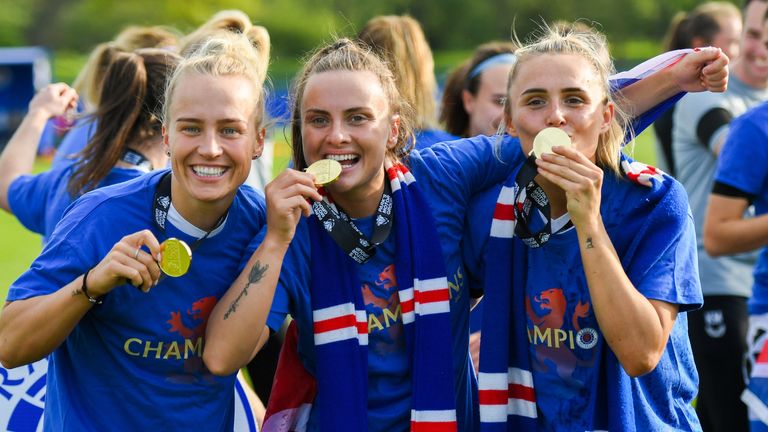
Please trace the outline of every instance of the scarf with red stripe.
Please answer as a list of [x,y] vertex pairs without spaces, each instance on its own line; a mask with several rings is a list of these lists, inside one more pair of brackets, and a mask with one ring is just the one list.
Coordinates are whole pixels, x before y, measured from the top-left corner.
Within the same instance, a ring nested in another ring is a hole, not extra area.
[[[535,431],[539,429],[537,423],[538,413],[529,352],[525,300],[525,279],[528,275],[527,247],[515,234],[516,218],[514,208],[522,204],[515,201],[518,187],[515,183],[516,171],[507,180],[500,191],[493,217],[486,256],[493,257],[494,263],[509,263],[509,266],[501,265],[486,266],[483,320],[482,329],[481,360],[479,378],[479,393],[481,428],[482,432]],[[664,181],[662,171],[642,163],[634,161],[622,155],[621,167],[625,177],[636,183],[649,187]]]
[[[412,361],[411,375],[412,390],[411,431],[456,431],[456,419],[450,317],[450,301],[443,256],[431,211],[409,170],[404,165],[387,163],[385,167],[392,191],[394,222],[393,234],[396,238],[395,269],[407,349]],[[311,263],[311,302],[313,310],[317,392],[314,402],[318,423],[323,431],[364,431],[368,429],[367,414],[368,351],[367,316],[357,273],[357,264],[339,247],[313,215],[309,221],[310,242],[313,253]]]

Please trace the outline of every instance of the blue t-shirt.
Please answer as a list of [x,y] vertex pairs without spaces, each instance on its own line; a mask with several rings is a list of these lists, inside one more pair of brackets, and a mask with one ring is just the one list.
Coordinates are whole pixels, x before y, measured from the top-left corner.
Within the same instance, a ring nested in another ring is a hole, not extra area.
[[[22,175],[13,180],[8,189],[8,203],[14,215],[25,228],[42,235],[43,244],[47,243],[51,234],[67,208],[74,200],[67,190],[68,183],[72,175],[73,165],[69,164],[63,164],[46,172],[35,175]],[[137,169],[114,167],[103,180],[99,183],[99,187],[120,183],[140,176],[144,172]]]
[[73,156],[81,151],[85,148],[97,129],[97,122],[93,116],[86,116],[77,120],[75,126],[70,129],[63,138],[57,150],[52,163],[53,168],[63,167],[69,165],[74,161]]
[[[756,216],[768,213],[768,104],[764,103],[743,114],[732,122],[730,132],[721,151],[715,176],[716,181],[733,187],[754,196],[753,204]],[[752,295],[748,303],[750,314],[761,314],[768,313],[768,248],[763,247],[759,254],[754,270],[754,281]]]
[[[441,242],[451,297],[451,317],[458,427],[462,431],[472,430],[477,414],[475,410],[476,381],[469,365],[468,337],[469,297],[459,250],[467,206],[472,195],[506,178],[512,167],[508,162],[514,153],[519,153],[519,141],[506,137],[495,152],[495,137],[478,137],[446,143],[441,143],[410,155],[407,162],[423,195],[428,200]],[[358,275],[368,307],[369,339],[369,431],[405,430],[409,427],[411,386],[410,360],[404,356],[404,335],[397,330],[403,326],[395,287],[391,281],[395,236],[391,235],[372,261],[359,267]],[[311,254],[308,227],[303,219],[285,257],[268,324],[273,329],[278,329],[288,312],[296,320],[299,332],[299,354],[308,371],[314,374],[314,349],[310,292],[310,264]],[[314,415],[310,419],[309,430],[317,430]],[[365,228],[372,224],[364,218],[360,223]]]
[[[695,413],[690,404],[697,391],[698,379],[687,334],[687,311],[701,306],[703,299],[697,275],[696,239],[685,193],[681,185],[669,177],[664,177],[670,188],[664,202],[672,204],[657,213],[652,213],[659,200],[658,193],[606,172],[603,184],[601,206],[603,222],[626,272],[636,289],[646,297],[679,305],[680,310],[661,359],[653,371],[638,378],[629,378],[603,338],[594,313],[581,259],[575,228],[552,236],[541,248],[527,248],[528,269],[525,290],[529,350],[541,430],[566,431],[609,429],[607,413],[623,413],[622,427],[627,430],[692,430],[700,427]],[[482,266],[504,266],[489,255],[484,263],[472,258],[481,255],[490,232],[493,211],[500,187],[486,192],[473,201],[470,211],[465,255],[472,282],[482,285]]]
[[424,129],[416,131],[416,139],[415,150],[420,150],[431,146],[437,143],[457,140],[460,138],[445,131],[438,129]]
[[[192,263],[188,273],[178,278],[166,277],[146,295],[128,284],[117,287],[104,297],[104,303],[91,309],[49,358],[48,382],[44,420],[45,430],[184,430],[231,431],[233,426],[235,376],[217,377],[208,372],[202,361],[206,323],[212,308],[234,281],[250,256],[249,244],[266,222],[263,198],[251,188],[243,186],[237,192],[221,231],[202,241],[194,249]],[[68,210],[41,254],[10,288],[8,300],[15,301],[53,293],[96,265],[121,237],[149,228],[160,242],[169,237],[179,238],[193,246],[196,240],[168,222],[164,233],[155,225],[152,207],[157,182],[168,170],[162,170],[123,183],[98,189],[83,196]]]

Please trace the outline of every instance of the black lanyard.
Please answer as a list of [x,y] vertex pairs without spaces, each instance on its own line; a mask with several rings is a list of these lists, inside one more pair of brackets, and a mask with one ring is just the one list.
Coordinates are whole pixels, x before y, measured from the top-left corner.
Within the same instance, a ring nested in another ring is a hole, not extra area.
[[393,222],[392,210],[393,204],[390,184],[385,179],[385,188],[375,216],[375,224],[372,239],[367,239],[364,235],[354,224],[342,209],[337,206],[332,206],[324,200],[312,203],[313,212],[325,229],[336,243],[340,247],[356,262],[362,264],[368,261],[375,255],[377,246],[385,241],[390,233]]
[[149,172],[153,170],[153,166],[151,162],[142,154],[138,152],[131,149],[126,149],[121,158],[121,161],[137,167],[143,171]]
[[[537,174],[537,168],[535,162],[536,157],[532,155],[524,163],[515,179],[517,190],[513,207],[516,219],[515,234],[528,246],[532,248],[540,247],[548,241],[551,235],[551,208],[549,200],[544,191],[534,180]],[[544,226],[539,230],[534,232],[530,229],[534,207],[545,218]],[[568,221],[558,232],[564,231],[572,226],[572,222]]]
[[[170,171],[163,175],[156,188],[153,204],[153,212],[154,222],[161,232],[165,233],[165,227],[171,203],[171,195],[172,173]],[[214,231],[219,228],[226,218],[226,213],[217,222],[215,226],[202,237],[197,240],[189,247],[193,251],[199,247],[202,241],[208,237]]]

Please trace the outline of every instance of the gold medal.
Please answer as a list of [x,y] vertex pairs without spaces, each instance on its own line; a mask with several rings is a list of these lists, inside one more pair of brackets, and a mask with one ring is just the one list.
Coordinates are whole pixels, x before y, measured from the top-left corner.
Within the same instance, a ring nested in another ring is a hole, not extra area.
[[552,147],[556,146],[571,147],[572,143],[570,137],[561,129],[553,127],[548,127],[539,132],[534,139],[532,153],[539,159],[543,153],[552,153]]
[[162,271],[169,276],[174,277],[178,277],[184,275],[188,270],[190,266],[192,255],[191,249],[184,241],[174,238],[169,238],[161,243],[161,258],[159,264]]
[[338,161],[330,159],[324,159],[315,162],[304,171],[311,173],[315,176],[315,184],[319,186],[323,186],[336,180],[342,172],[342,166]]

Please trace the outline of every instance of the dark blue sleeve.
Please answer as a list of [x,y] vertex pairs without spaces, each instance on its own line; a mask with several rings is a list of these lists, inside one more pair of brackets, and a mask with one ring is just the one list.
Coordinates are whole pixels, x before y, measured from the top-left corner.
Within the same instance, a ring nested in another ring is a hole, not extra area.
[[54,189],[55,174],[50,171],[36,175],[24,175],[16,178],[10,185],[7,194],[8,203],[12,212],[22,225],[29,230],[39,234],[45,234],[45,222],[46,210],[48,202],[48,193]]
[[471,292],[480,293],[484,292],[484,267],[487,242],[489,238],[491,225],[496,202],[500,192],[501,183],[475,196],[470,203],[467,215],[464,235],[462,239],[462,258],[466,269],[468,286]]

